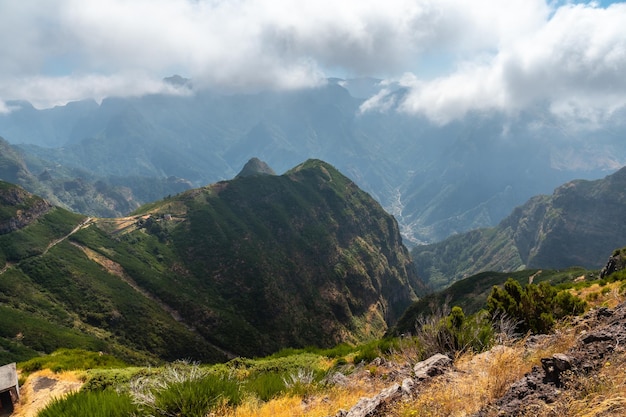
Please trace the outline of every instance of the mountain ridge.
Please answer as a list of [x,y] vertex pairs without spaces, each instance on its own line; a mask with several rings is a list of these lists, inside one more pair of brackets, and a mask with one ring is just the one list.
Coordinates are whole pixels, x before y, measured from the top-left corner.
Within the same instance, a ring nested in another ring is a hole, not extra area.
[[[380,90],[379,81],[372,79],[332,80],[316,88],[277,92],[262,91],[254,94],[224,94],[213,91],[199,91],[183,96],[152,95],[132,98],[105,98],[100,104],[90,101],[74,103],[52,109],[37,110],[27,105],[12,104],[10,113],[0,115],[0,133],[31,157],[46,161],[48,165],[80,170],[108,184],[107,178],[126,178],[125,182],[115,182],[131,189],[141,204],[183,190],[172,187],[141,186],[136,178],[179,178],[196,187],[232,178],[252,156],[260,157],[280,173],[308,158],[318,158],[329,162],[347,174],[397,217],[407,244],[431,243],[474,228],[497,225],[514,208],[534,195],[549,193],[557,186],[573,178],[598,178],[626,161],[626,155],[619,145],[624,126],[618,123],[599,134],[592,130],[573,131],[560,129],[558,121],[542,120],[547,112],[540,108],[521,114],[513,120],[499,114],[470,114],[465,119],[444,125],[391,109],[387,112],[365,111],[363,93]],[[45,171],[28,160],[28,167],[36,177]],[[154,190],[158,195],[140,198],[141,189]],[[72,209],[88,214],[86,208],[68,205]],[[127,215],[130,209],[109,216]]]
[[487,270],[502,271],[513,271],[525,268],[538,268],[559,269],[574,265],[597,270],[606,262],[606,254],[625,244],[626,228],[618,219],[626,215],[626,167],[622,169],[597,181],[574,180],[557,187],[552,195],[541,195],[531,198],[523,205],[518,207],[496,227],[476,230],[451,237],[440,243],[413,248],[412,255],[420,276],[436,288],[442,288],[463,277]]
[[[132,362],[187,357],[210,362],[225,360],[227,354],[254,356],[270,353],[285,347],[330,346],[343,341],[354,342],[381,335],[422,290],[395,221],[378,203],[330,165],[320,160],[308,160],[283,174],[241,177],[190,190],[141,207],[128,218],[89,218],[55,207],[19,230],[0,236],[0,250],[6,264],[0,275],[0,309],[4,318],[0,320],[0,343],[16,356],[21,348],[49,352],[61,346],[109,351]],[[51,320],[48,330],[37,330],[45,320]]]

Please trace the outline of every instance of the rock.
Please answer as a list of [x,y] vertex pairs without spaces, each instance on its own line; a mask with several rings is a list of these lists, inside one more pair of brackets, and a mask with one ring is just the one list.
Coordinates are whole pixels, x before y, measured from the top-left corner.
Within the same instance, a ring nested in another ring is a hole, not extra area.
[[[401,385],[397,383],[383,390],[376,396],[369,398],[361,398],[356,405],[346,412],[345,410],[340,410],[334,417],[363,417],[385,415],[385,410],[387,406],[403,397],[412,395],[417,385],[434,376],[442,374],[451,366],[452,361],[447,355],[437,354],[429,358],[416,364],[413,369],[415,377],[413,378],[408,377],[403,379]],[[391,363],[381,358],[376,358],[371,364],[378,366],[383,366]],[[329,379],[331,381],[337,377],[341,379],[337,374],[347,378],[340,373],[336,373]]]
[[613,340],[614,337],[612,333],[604,331],[599,331],[597,332],[591,333],[586,335],[582,340],[583,344],[588,344],[596,342],[602,342],[606,341]]
[[573,363],[574,359],[571,357],[567,355],[560,353],[558,353],[553,355],[553,359],[555,367],[561,372],[568,370],[573,368]]
[[369,364],[375,366],[380,366],[386,363],[385,359],[381,357],[377,357]]
[[448,356],[441,354],[436,354],[423,361],[417,363],[414,367],[414,375],[416,380],[421,381],[437,375],[443,374],[452,364],[452,360]]
[[402,382],[401,388],[403,395],[405,395],[409,396],[412,394],[415,387],[415,381],[411,378],[405,378]]
[[329,376],[326,380],[326,383],[333,385],[344,387],[349,385],[350,381],[349,380],[345,375],[340,372],[335,372]]
[[541,358],[542,367],[545,373],[544,382],[547,383],[554,383],[557,388],[561,386],[560,374],[565,371],[573,368],[574,359],[567,355],[558,353],[549,358]]
[[568,371],[579,376],[592,376],[610,360],[612,354],[626,343],[626,303],[622,303],[613,310],[602,308],[588,313],[583,316],[583,324],[595,330],[585,334],[580,338],[578,343],[565,354],[555,354],[550,357],[541,360],[542,368],[535,367],[521,379],[514,383],[504,395],[494,403],[487,406],[474,415],[474,417],[484,417],[493,415],[493,409],[498,410],[498,415],[508,416],[521,415],[530,415],[525,412],[534,406],[541,407],[556,401],[562,391],[570,388],[562,384],[561,373]]
[[402,394],[402,390],[400,384],[395,384],[390,387],[381,391],[379,394],[371,398],[363,398],[346,414],[341,417],[363,417],[372,416],[383,408],[387,404],[399,398]]

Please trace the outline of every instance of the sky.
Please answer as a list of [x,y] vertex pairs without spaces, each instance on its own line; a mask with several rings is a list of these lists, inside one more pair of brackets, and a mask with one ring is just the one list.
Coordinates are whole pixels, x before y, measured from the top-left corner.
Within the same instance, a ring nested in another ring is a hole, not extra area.
[[[397,111],[424,115],[442,125],[474,111],[516,113],[541,104],[556,116],[597,122],[607,120],[626,106],[626,3],[606,1],[505,0],[52,0],[0,0],[0,112],[11,112],[11,100],[27,100],[40,109],[88,98],[100,99],[110,96],[138,96],[151,93],[180,94],[187,91],[162,83],[163,78],[177,73],[193,80],[194,88],[233,92],[309,88],[323,85],[327,77],[375,77],[383,80],[381,92],[364,103],[361,111]],[[406,95],[392,94],[392,85],[406,88]]]

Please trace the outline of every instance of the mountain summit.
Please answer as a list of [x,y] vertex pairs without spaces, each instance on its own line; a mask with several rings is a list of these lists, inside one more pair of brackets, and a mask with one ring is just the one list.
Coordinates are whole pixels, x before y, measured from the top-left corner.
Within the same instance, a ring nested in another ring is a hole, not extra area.
[[239,173],[235,178],[262,175],[277,175],[274,171],[268,164],[263,161],[259,160],[258,158],[254,157],[247,162]]
[[[270,353],[286,347],[331,346],[341,342],[356,342],[380,336],[415,299],[420,285],[406,248],[402,244],[397,222],[374,200],[332,166],[320,160],[308,160],[284,174],[244,176],[188,191],[141,207],[132,217],[91,219],[54,207],[18,230],[0,236],[0,258],[7,261],[0,280],[0,346],[5,346],[14,356],[5,359],[20,360],[39,351],[49,352],[60,347],[77,347],[114,352],[131,360],[151,358],[217,361],[240,355],[251,357]],[[33,350],[29,354],[14,349],[13,339],[17,333],[26,335],[21,344]]]

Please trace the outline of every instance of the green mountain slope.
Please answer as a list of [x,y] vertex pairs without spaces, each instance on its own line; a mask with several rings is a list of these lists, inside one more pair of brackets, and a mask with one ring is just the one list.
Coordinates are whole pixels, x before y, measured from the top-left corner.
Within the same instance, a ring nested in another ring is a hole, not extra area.
[[536,196],[515,210],[495,228],[477,230],[457,235],[437,244],[415,247],[412,253],[419,275],[434,289],[443,288],[460,279],[486,270],[513,271],[525,268],[565,268],[572,265],[577,265],[592,269],[599,269],[606,261],[606,254],[616,247],[622,247],[626,242],[626,224],[621,220],[626,214],[626,167],[615,173],[597,181],[575,180],[557,188],[551,196]]
[[165,195],[177,193],[190,188],[190,183],[175,177],[168,178],[127,176],[101,177],[82,169],[70,169],[58,163],[46,161],[14,147],[0,137],[0,180],[19,185],[30,192],[41,196],[54,204],[79,213],[104,217],[114,217],[125,215],[138,208],[140,204],[160,198]]
[[[56,208],[20,230],[3,236],[10,246],[20,233],[41,237],[40,227],[48,233],[34,251],[17,255],[4,254],[8,262],[0,278],[0,307],[22,318],[23,329],[3,324],[2,342],[18,353],[20,347],[44,352],[63,344],[62,332],[75,334],[83,339],[69,339],[68,346],[114,351],[132,360],[189,358],[215,362],[231,355],[256,356],[287,347],[330,346],[343,341],[357,341],[381,335],[416,298],[419,283],[406,249],[402,244],[397,224],[371,197],[327,163],[311,159],[283,175],[246,176],[189,191],[142,207],[132,218],[88,219]],[[57,342],[43,348],[25,337],[43,322],[50,322]],[[60,219],[48,223],[47,218],[55,213]]]

